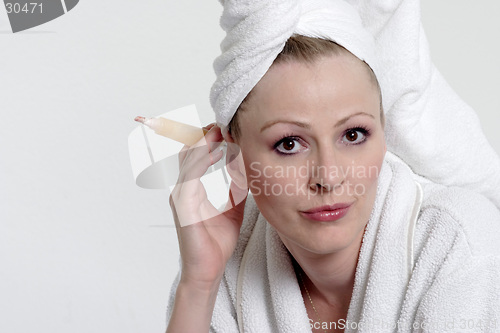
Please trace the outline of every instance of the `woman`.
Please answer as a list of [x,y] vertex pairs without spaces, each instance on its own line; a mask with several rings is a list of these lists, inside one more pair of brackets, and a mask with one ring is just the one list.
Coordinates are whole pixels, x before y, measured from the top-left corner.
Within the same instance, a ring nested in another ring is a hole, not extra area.
[[[415,331],[419,332],[494,331],[499,328],[500,291],[496,283],[500,277],[499,250],[494,241],[500,237],[499,211],[483,197],[457,188],[447,188],[417,176],[398,158],[386,152],[381,94],[370,56],[363,56],[358,46],[347,41],[340,46],[328,38],[305,37],[297,34],[290,37],[271,65],[243,96],[237,97],[238,111],[225,114],[223,106],[217,115],[222,128],[212,126],[205,140],[183,150],[179,181],[171,196],[171,205],[177,225],[182,262],[181,273],[174,284],[169,309],[169,332],[310,332],[357,331],[370,332]],[[231,203],[224,213],[217,215],[207,200],[203,187],[197,179],[223,155],[211,144],[223,140],[241,148],[241,165],[231,165]],[[318,1],[317,8],[329,6],[352,15],[341,1],[333,5]],[[247,198],[247,186],[253,194]]]

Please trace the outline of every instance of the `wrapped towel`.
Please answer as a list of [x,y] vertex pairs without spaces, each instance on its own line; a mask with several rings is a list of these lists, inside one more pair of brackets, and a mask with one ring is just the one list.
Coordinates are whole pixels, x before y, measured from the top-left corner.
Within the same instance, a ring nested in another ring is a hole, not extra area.
[[390,0],[386,1],[348,0],[358,11],[367,29],[375,37],[379,69],[378,78],[382,91],[384,109],[386,113],[386,137],[388,149],[400,157],[417,173],[440,184],[458,186],[471,189],[485,195],[500,209],[500,158],[492,148],[485,137],[476,114],[449,86],[432,62],[427,40],[421,22],[419,0]]
[[342,0],[305,0],[299,1],[281,0],[259,1],[235,1],[225,0],[224,5],[224,11],[221,18],[221,26],[228,34],[221,44],[222,54],[214,61],[214,67],[217,79],[212,88],[210,97],[212,106],[215,110],[217,123],[222,127],[227,126],[242,101],[264,75],[283,48],[288,38],[294,34],[325,39],[334,41],[343,46],[360,59],[368,63],[375,72],[377,66],[375,62],[373,38],[364,28],[360,18],[354,8]]
[[267,71],[289,37],[295,34],[328,39],[337,42],[370,65],[380,81],[386,118],[386,135],[388,149],[398,155],[417,173],[438,183],[459,186],[471,189],[486,196],[500,208],[500,159],[488,143],[481,129],[477,116],[452,90],[431,62],[427,41],[420,22],[420,5],[418,0],[389,0],[385,1],[349,0],[349,4],[341,0],[227,0],[222,2],[225,8],[220,23],[227,34],[221,45],[222,53],[213,64],[217,77],[210,96],[218,124],[224,128],[229,122],[241,102]]

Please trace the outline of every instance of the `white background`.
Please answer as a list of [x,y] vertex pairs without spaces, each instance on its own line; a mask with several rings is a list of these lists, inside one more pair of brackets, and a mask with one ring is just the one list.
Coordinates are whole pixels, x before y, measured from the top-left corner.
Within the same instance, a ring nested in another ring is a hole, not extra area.
[[[4,8],[0,6],[0,332],[48,332],[52,333],[83,332],[162,332],[165,328],[165,310],[170,284],[178,268],[177,240],[168,205],[168,192],[159,190],[145,190],[135,186],[130,168],[126,137],[136,125],[132,119],[137,115],[155,115],[192,103],[197,105],[203,124],[213,120],[208,101],[208,91],[214,79],[212,63],[223,35],[218,25],[221,8],[217,1],[125,1],[121,0],[93,1],[83,0],[69,13],[51,22],[22,33],[11,34]],[[423,5],[423,20],[430,41],[433,58],[444,75],[463,98],[477,110],[486,133],[495,149],[500,152],[500,78],[498,35],[500,31],[500,3],[496,0],[473,1],[457,0],[425,1]]]

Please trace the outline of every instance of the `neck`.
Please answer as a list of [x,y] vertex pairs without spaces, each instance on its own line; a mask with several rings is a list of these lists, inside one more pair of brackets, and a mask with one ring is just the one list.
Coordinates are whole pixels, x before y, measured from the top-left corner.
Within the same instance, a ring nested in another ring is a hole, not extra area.
[[302,275],[310,293],[323,300],[330,305],[348,309],[353,289],[358,258],[362,240],[362,234],[355,246],[350,247],[338,252],[321,255],[308,252],[301,248],[288,247],[289,251],[296,263],[296,269],[302,270]]

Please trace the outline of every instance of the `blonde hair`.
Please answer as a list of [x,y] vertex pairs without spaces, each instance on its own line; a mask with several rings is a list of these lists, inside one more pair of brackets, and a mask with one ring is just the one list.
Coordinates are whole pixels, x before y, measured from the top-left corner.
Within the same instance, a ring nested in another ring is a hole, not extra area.
[[[323,56],[333,55],[337,56],[342,55],[347,55],[355,58],[365,66],[370,76],[371,81],[375,84],[379,94],[380,106],[380,116],[383,127],[385,122],[382,101],[381,89],[378,81],[371,67],[365,62],[359,59],[346,49],[335,42],[319,38],[308,37],[299,35],[294,35],[287,40],[283,49],[277,56],[272,65],[284,62],[297,61],[307,63],[312,63],[320,57]],[[241,134],[238,119],[238,113],[244,110],[247,103],[250,98],[252,91],[249,92],[238,108],[228,126],[228,131],[236,142]]]

